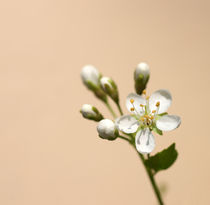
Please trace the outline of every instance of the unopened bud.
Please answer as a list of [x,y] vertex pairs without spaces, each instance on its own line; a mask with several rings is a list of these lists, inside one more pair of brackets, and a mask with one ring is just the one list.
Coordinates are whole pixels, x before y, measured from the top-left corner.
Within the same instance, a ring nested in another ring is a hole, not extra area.
[[115,126],[114,122],[108,119],[104,119],[102,120],[98,123],[97,130],[100,138],[101,137],[103,139],[111,140],[115,140],[118,136],[119,135],[118,131]]
[[148,64],[147,64],[143,62],[139,64],[138,64],[136,69],[134,73],[135,87],[137,95],[138,94],[142,94],[142,93],[146,88],[150,75],[150,70]]
[[94,92],[94,93],[96,96],[97,97],[105,102],[107,101],[107,99],[106,95],[102,89],[101,89],[100,85],[100,81],[101,75],[97,69],[93,66],[91,65],[87,65],[83,67],[81,73],[81,77],[83,82],[87,88]]
[[93,106],[88,104],[84,104],[82,107],[82,109],[80,111],[84,118],[92,120],[97,121],[97,122],[103,119],[103,117],[101,113]]
[[119,98],[118,91],[117,87],[115,83],[111,78],[107,77],[102,77],[100,80],[100,84],[103,91],[109,96],[117,103],[119,102]]

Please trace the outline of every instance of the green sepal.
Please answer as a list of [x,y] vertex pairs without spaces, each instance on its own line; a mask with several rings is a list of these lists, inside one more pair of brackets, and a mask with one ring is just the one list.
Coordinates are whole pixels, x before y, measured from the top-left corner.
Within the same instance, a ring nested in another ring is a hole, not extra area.
[[93,91],[96,97],[100,99],[106,103],[107,102],[107,98],[106,94],[101,88],[101,87],[94,84],[90,81],[89,80],[86,84],[89,89]]
[[175,148],[175,143],[173,143],[166,149],[165,149],[153,156],[151,156],[146,160],[145,161],[145,165],[151,169],[156,173],[159,171],[169,169],[167,168],[171,167],[176,160],[178,156],[178,153],[176,149]]
[[101,86],[103,90],[106,94],[112,98],[112,100],[118,104],[119,102],[119,96],[117,86],[113,80],[111,78],[108,82],[111,84],[109,85],[110,84],[106,84],[105,83],[104,88]]
[[146,77],[145,78],[143,74],[139,74],[138,78],[135,77],[136,75],[136,70],[134,73],[135,86],[136,93],[140,95],[142,94],[143,90],[145,90],[148,82],[149,80],[150,75],[149,77],[149,75]]
[[154,126],[153,124],[152,130],[156,133],[160,135],[164,135],[163,134],[162,130],[158,129],[155,124]]
[[158,116],[163,116],[169,114],[167,112],[163,112],[165,113],[158,114]]
[[83,111],[81,109],[80,112],[85,119],[92,120],[98,122],[102,120],[103,119],[104,119],[103,115],[98,111],[98,109],[93,106],[92,109],[96,114],[97,115],[87,114],[89,115],[85,115],[81,112]]
[[102,137],[99,133],[99,137],[103,139],[110,140],[108,141],[112,141],[116,140],[116,139],[119,135],[119,133],[117,129],[116,129],[114,133],[114,137],[105,137],[107,138]]

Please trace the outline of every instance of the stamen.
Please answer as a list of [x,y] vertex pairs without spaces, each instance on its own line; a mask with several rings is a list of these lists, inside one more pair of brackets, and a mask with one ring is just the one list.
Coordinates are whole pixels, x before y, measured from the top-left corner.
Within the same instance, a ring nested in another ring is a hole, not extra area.
[[129,109],[132,111],[136,110],[132,107],[132,108]]
[[144,121],[144,117],[139,118],[142,120],[140,121]]
[[140,107],[144,107],[144,105],[142,104],[140,104]]
[[153,110],[152,113],[155,113],[156,111],[157,110]]
[[146,96],[146,100],[149,100],[150,96]]
[[150,119],[153,120],[154,118],[154,116],[150,116]]
[[146,90],[144,90],[143,89],[142,94],[146,95]]
[[130,99],[130,102],[133,104],[134,103],[134,99]]
[[144,115],[145,118],[149,119],[149,116],[148,115]]
[[160,102],[159,101],[156,103],[156,107],[159,107],[160,106]]

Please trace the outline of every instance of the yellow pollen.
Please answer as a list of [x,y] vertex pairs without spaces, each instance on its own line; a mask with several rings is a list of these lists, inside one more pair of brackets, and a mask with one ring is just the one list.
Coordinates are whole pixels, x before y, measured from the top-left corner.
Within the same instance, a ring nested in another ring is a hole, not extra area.
[[130,108],[131,111],[134,111],[134,108]]
[[146,90],[143,90],[142,94],[146,95]]
[[151,120],[154,119],[154,116],[151,116],[150,118]]
[[153,110],[152,113],[155,113],[156,111],[157,110]]
[[150,96],[148,96],[147,95],[146,100],[149,100]]
[[130,99],[130,102],[133,104],[134,103],[134,99]]
[[141,121],[144,121],[144,117],[141,117]]
[[157,108],[158,107],[160,106],[160,102],[158,101],[156,104]]
[[149,116],[148,115],[144,115],[145,118],[149,119]]
[[140,107],[144,107],[144,105],[142,104],[140,104]]

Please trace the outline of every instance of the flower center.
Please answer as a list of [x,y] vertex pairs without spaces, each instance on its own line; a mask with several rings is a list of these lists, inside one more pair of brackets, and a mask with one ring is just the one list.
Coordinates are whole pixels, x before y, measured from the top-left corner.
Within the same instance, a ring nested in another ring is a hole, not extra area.
[[139,113],[135,107],[134,102],[135,102],[134,99],[130,99],[130,103],[132,104],[132,107],[129,109],[133,112],[135,112],[136,117],[139,121],[141,126],[146,127],[152,128],[151,127],[156,119],[156,114],[157,116],[160,105],[160,103],[159,100],[156,104],[156,109],[151,111],[150,112],[149,105],[149,96],[146,96],[146,92],[144,89],[143,94],[146,99],[146,105],[140,104],[139,106],[141,107],[141,111]]

